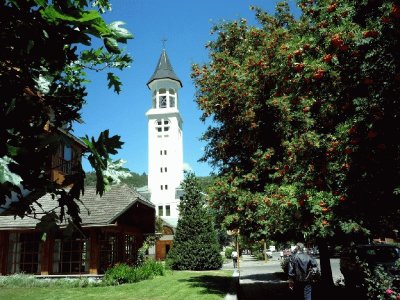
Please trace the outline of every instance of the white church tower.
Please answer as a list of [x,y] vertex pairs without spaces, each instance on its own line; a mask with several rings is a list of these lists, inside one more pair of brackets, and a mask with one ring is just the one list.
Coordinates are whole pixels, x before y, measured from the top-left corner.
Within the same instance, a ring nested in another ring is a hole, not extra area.
[[178,217],[178,205],[182,192],[178,189],[183,179],[183,140],[182,125],[183,121],[179,111],[179,99],[178,94],[179,90],[182,86],[181,82],[174,72],[165,49],[163,49],[154,73],[147,83],[152,95],[151,108],[147,111],[146,115],[148,119],[148,190],[151,202],[156,206],[156,212],[164,221],[176,228]]

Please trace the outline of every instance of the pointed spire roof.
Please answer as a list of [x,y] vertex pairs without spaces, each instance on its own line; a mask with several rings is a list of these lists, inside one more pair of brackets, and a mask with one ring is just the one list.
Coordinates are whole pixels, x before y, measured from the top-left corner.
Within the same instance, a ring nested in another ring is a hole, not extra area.
[[157,65],[155,70],[153,74],[147,83],[148,87],[150,83],[155,80],[162,79],[166,79],[166,78],[174,80],[179,82],[179,83],[182,88],[182,84],[180,80],[175,73],[170,62],[167,54],[165,49],[163,49]]

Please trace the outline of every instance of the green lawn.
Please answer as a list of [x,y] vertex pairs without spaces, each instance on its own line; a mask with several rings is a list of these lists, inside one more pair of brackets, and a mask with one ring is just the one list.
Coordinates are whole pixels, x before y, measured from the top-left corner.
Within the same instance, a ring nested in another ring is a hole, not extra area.
[[142,300],[157,299],[176,300],[197,299],[202,300],[223,299],[228,292],[233,290],[232,271],[174,271],[168,273],[164,276],[132,284],[126,284],[118,286],[75,288],[12,288],[2,287],[0,290],[0,299],[13,299],[36,300],[52,299],[56,300],[69,299],[73,300],[80,299],[105,299],[109,300],[128,299]]

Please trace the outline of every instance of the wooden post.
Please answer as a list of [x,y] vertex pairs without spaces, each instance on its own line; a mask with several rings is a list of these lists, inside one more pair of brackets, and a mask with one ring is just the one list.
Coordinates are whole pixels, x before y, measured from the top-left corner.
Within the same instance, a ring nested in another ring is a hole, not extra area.
[[54,242],[53,238],[47,238],[43,243],[42,251],[41,256],[41,275],[48,275],[52,272],[53,252],[53,248]]
[[98,230],[96,229],[92,229],[89,231],[90,237],[90,244],[89,265],[89,274],[98,274],[99,266],[99,252],[100,246],[98,240]]

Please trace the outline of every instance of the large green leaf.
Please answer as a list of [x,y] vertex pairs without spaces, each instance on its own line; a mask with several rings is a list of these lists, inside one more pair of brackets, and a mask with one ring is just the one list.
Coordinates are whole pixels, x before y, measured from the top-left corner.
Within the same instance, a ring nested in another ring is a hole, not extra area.
[[118,45],[118,43],[116,39],[108,37],[107,36],[104,40],[104,44],[106,48],[110,53],[114,53],[119,54],[121,51]]
[[[120,136],[116,135],[109,137],[109,130],[104,130],[106,131],[101,132],[99,136],[97,141],[92,137],[89,141],[89,137],[82,138],[83,142],[87,145],[89,153],[88,159],[90,163],[95,170],[97,179],[96,190],[101,195],[109,188],[110,182],[108,179],[109,175],[105,175],[105,172],[110,169],[109,163],[113,163],[109,158],[109,154],[117,154],[117,149],[120,149],[123,144],[120,140]],[[111,166],[111,168],[116,168],[115,166]]]
[[0,158],[0,183],[1,183],[9,182],[14,185],[18,185],[22,182],[22,178],[17,174],[14,173],[9,170],[8,165],[11,163],[15,163],[15,161],[10,158],[6,156],[2,157],[4,158]]
[[47,1],[45,0],[34,0],[35,3],[39,6],[43,6],[44,7],[47,3]]
[[69,14],[66,14],[60,11],[53,6],[49,6],[42,10],[40,12],[45,19],[52,22],[64,21],[68,21],[80,23],[90,22],[95,20],[97,19],[101,19],[101,15],[97,11],[93,10],[85,11],[82,14],[77,17],[73,16]]
[[114,91],[118,93],[119,94],[121,90],[121,86],[122,84],[118,77],[114,74],[110,72],[107,74],[108,84],[108,88],[114,87]]
[[126,42],[127,39],[132,39],[133,37],[133,35],[126,29],[119,26],[126,24],[124,22],[120,21],[116,21],[109,24],[108,27],[112,33],[114,38],[119,42],[127,43]]

